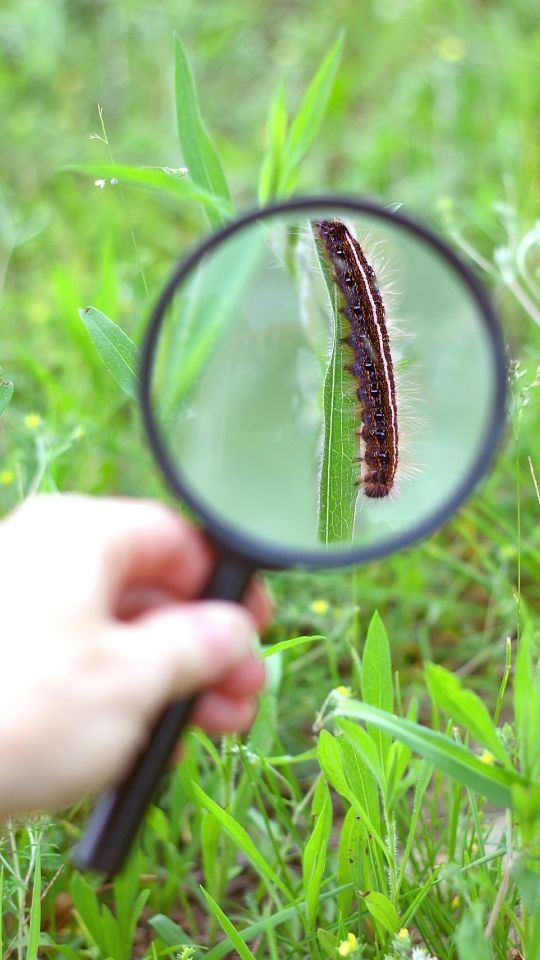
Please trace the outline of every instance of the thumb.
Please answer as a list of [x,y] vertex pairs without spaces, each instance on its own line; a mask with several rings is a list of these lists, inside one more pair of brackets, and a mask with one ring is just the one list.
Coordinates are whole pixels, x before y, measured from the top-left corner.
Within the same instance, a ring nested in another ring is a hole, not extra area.
[[143,713],[152,713],[166,702],[181,698],[212,685],[254,651],[256,634],[255,624],[249,613],[240,605],[219,601],[200,601],[193,603],[158,607],[128,624],[118,623],[111,628],[108,644],[108,653],[116,664],[122,678],[122,689],[135,698]]

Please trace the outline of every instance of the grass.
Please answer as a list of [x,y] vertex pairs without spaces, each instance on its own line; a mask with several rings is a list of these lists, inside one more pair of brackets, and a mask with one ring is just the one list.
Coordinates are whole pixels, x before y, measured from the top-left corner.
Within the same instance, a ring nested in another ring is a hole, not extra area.
[[[158,10],[131,0],[119,5],[19,2],[0,13],[0,89],[8,104],[4,133],[5,174],[0,195],[0,278],[4,279],[0,333],[0,504],[3,513],[37,488],[166,496],[142,441],[127,366],[107,370],[94,331],[120,339],[127,359],[140,339],[150,304],[177,256],[228,212],[273,195],[329,188],[377,194],[419,212],[482,270],[502,313],[512,370],[507,434],[491,474],[452,522],[424,543],[361,569],[336,573],[280,572],[269,577],[277,612],[268,640],[269,681],[255,726],[244,742],[229,736],[219,744],[196,730],[188,735],[185,762],[170,773],[158,803],[149,813],[139,848],[112,886],[77,874],[68,858],[89,810],[89,799],[57,816],[7,822],[0,845],[2,957],[207,957],[332,957],[533,960],[540,956],[538,634],[540,554],[537,481],[540,461],[538,363],[538,89],[531,77],[540,49],[540,35],[533,0],[485,5],[387,0],[359,5],[316,2],[254,10],[253,4],[161,4]],[[177,124],[173,96],[175,65],[177,90],[196,76],[199,106]],[[77,312],[94,303],[90,326]],[[176,28],[192,61],[172,40]],[[173,173],[186,163],[192,177]]]

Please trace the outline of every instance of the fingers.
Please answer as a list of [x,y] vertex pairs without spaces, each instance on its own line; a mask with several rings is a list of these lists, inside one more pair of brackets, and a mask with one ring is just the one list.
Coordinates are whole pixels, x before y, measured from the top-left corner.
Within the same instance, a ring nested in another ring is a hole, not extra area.
[[224,696],[215,691],[205,694],[197,704],[195,708],[191,719],[192,723],[203,728],[210,733],[246,732],[252,725],[256,712],[256,698],[243,698],[238,700]]
[[[128,585],[119,595],[114,613],[120,620],[131,621],[144,614],[182,598],[173,596],[168,592],[158,587],[139,585]],[[263,632],[267,627],[270,621],[272,612],[272,605],[262,582],[254,578],[250,584],[243,604],[252,616],[259,632]]]
[[[235,684],[230,678],[243,661],[255,659],[253,652],[255,625],[250,615],[241,606],[215,601],[201,601],[196,603],[162,607],[145,614],[130,625],[118,623],[111,627],[106,640],[106,656],[109,670],[114,671],[126,698],[146,714],[153,714],[168,701],[181,699],[199,690],[215,686],[222,682]],[[250,689],[254,682],[251,674],[258,669],[252,665],[244,669],[243,678],[235,689]]]

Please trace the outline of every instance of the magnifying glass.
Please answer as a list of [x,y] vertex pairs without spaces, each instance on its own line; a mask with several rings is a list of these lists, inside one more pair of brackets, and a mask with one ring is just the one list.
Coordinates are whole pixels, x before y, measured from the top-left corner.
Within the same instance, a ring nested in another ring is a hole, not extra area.
[[[355,198],[324,196],[292,200],[249,213],[208,238],[175,269],[150,318],[142,353],[140,401],[148,440],[168,485],[205,527],[217,547],[218,560],[203,597],[240,601],[255,570],[289,567],[326,568],[359,564],[406,547],[440,527],[468,496],[490,462],[503,424],[506,374],[502,333],[486,292],[472,272],[438,236],[398,211]],[[124,860],[162,772],[193,707],[192,699],[168,706],[155,726],[146,749],[122,784],[101,796],[74,855],[78,867],[114,873]]]

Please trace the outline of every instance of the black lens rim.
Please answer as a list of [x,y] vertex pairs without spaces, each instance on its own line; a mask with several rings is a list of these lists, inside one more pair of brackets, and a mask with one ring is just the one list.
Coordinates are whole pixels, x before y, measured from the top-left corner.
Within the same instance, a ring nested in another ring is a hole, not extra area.
[[[432,534],[452,515],[471,493],[491,463],[500,439],[504,422],[507,374],[504,343],[501,326],[486,290],[480,281],[449,245],[423,224],[398,211],[386,207],[373,199],[336,194],[330,195],[294,197],[289,200],[250,210],[211,235],[193,250],[176,267],[152,311],[142,346],[140,365],[139,398],[143,423],[152,452],[171,491],[188,506],[223,552],[240,558],[257,567],[275,569],[286,567],[331,568],[358,565],[404,549]],[[390,221],[409,231],[436,250],[458,275],[476,303],[485,326],[492,351],[496,381],[492,413],[477,457],[468,473],[452,496],[431,516],[407,533],[399,535],[383,544],[364,547],[350,547],[325,553],[320,551],[279,548],[244,533],[218,516],[198,499],[173,466],[161,441],[159,431],[153,416],[150,397],[152,366],[160,329],[168,306],[177,288],[201,259],[232,235],[258,220],[267,219],[278,214],[309,209],[341,209]]]

